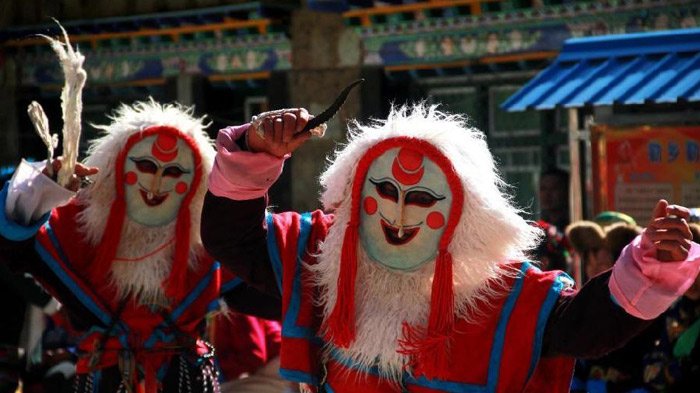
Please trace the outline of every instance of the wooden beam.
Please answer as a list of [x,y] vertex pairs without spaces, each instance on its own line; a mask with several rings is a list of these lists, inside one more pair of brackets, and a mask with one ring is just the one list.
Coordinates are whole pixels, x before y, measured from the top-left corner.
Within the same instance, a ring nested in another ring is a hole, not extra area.
[[166,83],[166,78],[152,78],[150,79],[145,79],[130,81],[122,82],[98,83],[92,85],[91,87],[96,87],[101,85],[111,87],[109,88],[130,87],[152,86],[155,85],[162,85]]
[[479,62],[484,64],[499,63],[503,63],[523,61],[530,60],[543,60],[550,59],[555,57],[560,53],[553,51],[539,51],[537,52],[529,52],[513,54],[495,55],[491,55],[480,58]]
[[432,0],[428,2],[415,3],[375,7],[350,10],[343,13],[343,18],[349,18],[358,17],[364,23],[365,18],[369,19],[369,16],[376,15],[382,15],[406,12],[412,12],[421,11],[429,9],[446,8],[465,6],[469,6],[473,15],[477,15],[481,13],[481,4],[486,3],[499,2],[502,0]]
[[[103,83],[95,82],[91,82],[85,85],[87,89],[95,88],[103,86],[111,88],[132,87],[139,87],[161,85],[165,84],[166,80],[165,78],[153,78],[149,79],[144,79],[131,81],[113,82]],[[59,91],[63,88],[63,84],[42,84],[38,86],[42,89]]]
[[214,82],[221,81],[235,81],[255,79],[269,79],[271,72],[269,71],[262,71],[258,72],[243,73],[227,74],[220,74],[212,75],[208,77],[209,80]]
[[470,6],[470,11],[472,15],[481,15],[482,11],[481,6],[481,2],[479,1],[474,1],[476,2],[472,2]]
[[469,66],[476,62],[472,60],[459,60],[461,61],[439,63],[421,64],[408,64],[389,66],[385,67],[386,72],[387,71],[395,72],[398,71],[419,70],[424,69],[447,68],[451,68]]
[[442,68],[449,68],[469,66],[476,64],[490,64],[514,62],[528,60],[542,60],[556,57],[558,53],[554,52],[542,51],[544,52],[530,52],[507,55],[500,55],[488,56],[477,59],[470,59],[458,60],[450,62],[434,63],[406,64],[386,66],[384,70],[391,71],[401,71],[427,69]]

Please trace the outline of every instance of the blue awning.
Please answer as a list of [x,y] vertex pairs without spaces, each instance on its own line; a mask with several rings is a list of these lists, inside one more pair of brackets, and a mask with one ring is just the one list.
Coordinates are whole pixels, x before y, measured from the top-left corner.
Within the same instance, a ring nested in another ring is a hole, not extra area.
[[700,101],[700,29],[685,29],[661,32],[615,35],[570,39],[566,41],[560,54],[554,62],[503,103],[502,108],[508,111],[520,111],[528,109],[546,110],[559,106],[568,107],[597,106],[617,104],[672,103],[680,101]]

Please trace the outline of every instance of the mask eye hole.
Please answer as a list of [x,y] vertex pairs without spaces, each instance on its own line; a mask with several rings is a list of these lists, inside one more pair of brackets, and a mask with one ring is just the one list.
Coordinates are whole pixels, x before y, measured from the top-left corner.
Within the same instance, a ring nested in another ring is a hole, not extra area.
[[178,178],[180,177],[187,172],[178,166],[169,166],[164,169],[163,174],[164,177]]
[[377,181],[370,178],[370,181],[375,187],[378,194],[383,198],[391,200],[398,203],[398,188],[392,183],[388,181],[384,180]]
[[157,172],[158,166],[155,162],[149,159],[145,158],[139,158],[137,159],[131,158],[131,160],[135,165],[139,172],[150,174],[154,174]]
[[445,199],[445,197],[438,197],[427,192],[418,190],[419,191],[410,191],[406,193],[405,198],[405,205],[414,205],[422,207],[428,207],[433,206],[436,202],[440,200]]

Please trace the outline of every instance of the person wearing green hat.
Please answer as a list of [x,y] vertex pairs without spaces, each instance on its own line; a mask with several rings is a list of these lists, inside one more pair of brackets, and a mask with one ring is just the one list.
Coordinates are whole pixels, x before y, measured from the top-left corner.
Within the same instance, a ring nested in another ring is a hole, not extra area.
[[605,211],[600,213],[592,220],[603,228],[616,223],[623,223],[635,226],[637,224],[635,220],[630,216],[624,213],[616,211]]

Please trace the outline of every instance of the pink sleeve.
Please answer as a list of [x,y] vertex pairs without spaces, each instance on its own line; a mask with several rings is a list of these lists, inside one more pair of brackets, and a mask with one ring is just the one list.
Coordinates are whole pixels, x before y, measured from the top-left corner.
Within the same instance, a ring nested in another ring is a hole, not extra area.
[[290,155],[280,158],[264,153],[257,153],[241,151],[235,141],[239,138],[244,136],[250,124],[239,126],[229,127],[219,131],[216,142],[217,152],[214,165],[209,178],[209,189],[214,195],[235,200],[246,200],[259,198],[265,195],[270,186],[274,183],[282,172],[284,161]]
[[614,267],[609,283],[609,289],[614,300],[631,315],[646,320],[654,319],[662,313],[693,284],[700,270],[700,246],[693,241],[687,260],[676,262],[660,262],[655,257],[655,250],[649,240],[643,233],[624,249]]

